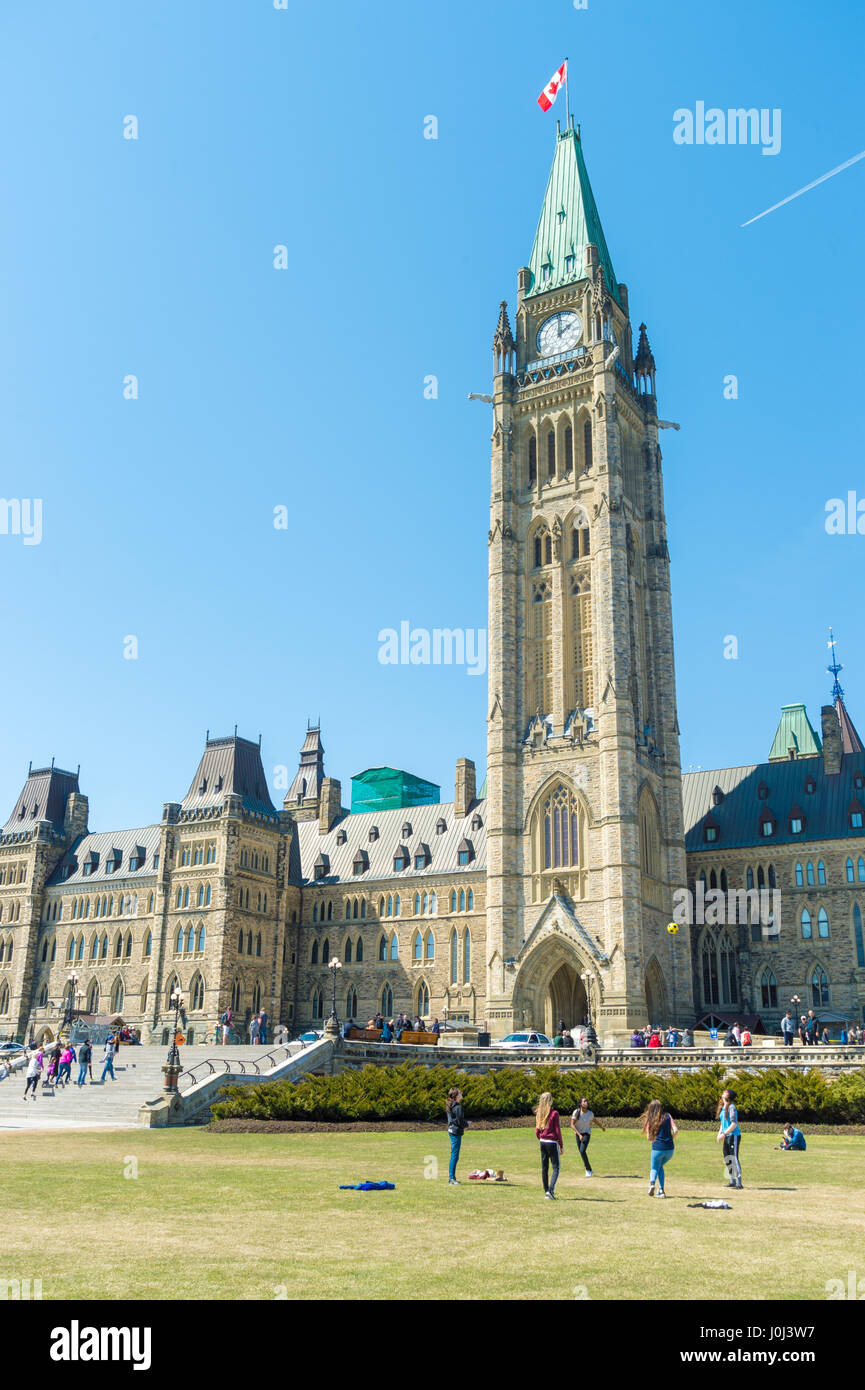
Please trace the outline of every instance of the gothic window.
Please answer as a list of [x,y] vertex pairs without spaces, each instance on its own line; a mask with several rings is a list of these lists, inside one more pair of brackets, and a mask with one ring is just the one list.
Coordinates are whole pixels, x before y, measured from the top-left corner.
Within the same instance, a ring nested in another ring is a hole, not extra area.
[[717,958],[714,943],[707,935],[704,941],[702,957],[703,1002],[707,1005],[717,1004],[719,1000]]
[[426,945],[425,952],[427,961],[433,960],[435,956],[435,941],[433,931],[428,931],[426,938]]
[[865,859],[859,856],[857,863],[857,876],[859,882],[865,882]]
[[145,958],[149,958],[152,953],[152,932],[148,932],[145,941],[144,954]]
[[422,960],[423,954],[423,940],[420,933],[416,933],[414,938],[413,947],[413,956],[416,961]]
[[[717,890],[718,885],[717,880],[717,874],[715,869],[710,870],[710,880],[709,882],[710,890]],[[645,868],[643,871],[646,872]]]
[[530,620],[530,638],[527,665],[529,684],[528,699],[531,713],[551,714],[553,704],[552,586],[544,582],[533,586]]
[[463,982],[466,984],[470,983],[471,973],[471,934],[468,928],[466,928],[463,937]]
[[746,887],[749,891],[754,889],[754,876],[752,867],[748,867],[746,873]]
[[725,934],[721,941],[720,953],[721,973],[721,1002],[727,1004],[734,1003],[737,998],[735,956],[733,946],[729,937]]
[[194,1011],[200,1011],[204,1006],[204,981],[200,974],[196,973],[193,979],[190,990],[191,1008]]
[[399,917],[401,910],[401,902],[400,895],[396,894],[394,901],[394,916]]
[[244,935],[242,929],[239,931],[237,947],[238,954],[242,954],[243,952]]
[[817,870],[817,876],[818,884],[824,886],[826,885],[826,872],[824,863],[822,860],[818,861]]
[[129,932],[126,939],[125,948],[125,956],[127,959],[132,956],[133,940],[131,931]]
[[465,910],[465,890],[461,889],[459,895],[459,909],[461,912]]
[[777,1005],[777,983],[775,975],[770,968],[766,966],[761,976],[761,1007],[765,1009],[775,1009]]
[[398,961],[398,939],[396,933],[394,933],[391,938],[390,947],[390,961]]
[[355,959],[357,963],[361,963],[363,960],[363,941],[361,937],[358,937],[356,944]]
[[818,914],[818,937],[825,939],[829,937],[829,922],[827,913],[825,908],[820,907]]
[[314,991],[312,999],[312,1016],[313,1020],[320,1020],[323,1016],[323,994],[320,988]]
[[381,1012],[386,1018],[390,1018],[393,1013],[393,994],[390,984],[385,984],[382,990],[381,1001]]
[[361,920],[366,920],[366,908],[367,906],[366,899],[362,899],[360,906],[360,916]]
[[[316,966],[319,962],[319,945],[317,940],[313,941],[311,953],[311,964]],[[242,939],[242,932],[241,934],[241,941]]]
[[726,895],[728,891],[728,880],[726,870],[722,868],[720,878],[720,890]]
[[529,439],[528,448],[528,482],[530,486],[536,485],[537,479],[537,443],[535,435],[533,433]]
[[344,920],[350,920],[351,916],[351,901],[347,899],[344,905]]
[[102,936],[101,953],[101,958],[105,961],[108,957],[109,945],[109,941],[107,933]]
[[175,953],[180,954],[183,948],[184,932],[182,926],[178,931],[175,946]]
[[457,911],[457,895],[456,890],[452,890],[450,897],[450,910],[452,913]]
[[[660,823],[656,804],[649,790],[645,788],[639,799],[639,837],[642,875],[658,881],[661,877]],[[717,888],[716,872],[712,869],[710,880],[711,888]]]
[[121,1013],[123,1009],[125,994],[124,986],[122,979],[117,979],[114,984],[111,996],[111,1012],[117,1014]]
[[811,916],[808,910],[803,908],[801,914],[800,922],[801,926],[801,935],[803,940],[809,940],[812,936],[812,927]]
[[[326,938],[322,944],[321,955],[322,965],[329,965],[331,953],[330,952],[330,947],[329,938]],[[260,949],[258,953],[260,955]]]
[[808,861],[806,865],[806,880],[808,886],[814,886],[815,882],[815,877],[813,863]]
[[865,969],[865,940],[863,940],[863,932],[862,915],[859,905],[855,904],[853,910],[853,918],[854,936],[857,961],[857,967],[861,969]]
[[437,895],[435,891],[430,893],[429,911],[430,915],[437,915]]
[[345,941],[343,956],[345,964],[352,964],[352,941],[350,937]]
[[418,987],[417,996],[417,1016],[423,1019],[428,1015],[430,1006],[430,1000],[429,989],[426,983],[422,982]]
[[549,479],[555,478],[556,472],[556,445],[555,432],[550,430],[547,436],[547,470]]
[[186,949],[187,953],[193,953],[195,936],[193,925],[190,924],[187,929],[186,938]]
[[795,865],[795,882],[797,887],[801,887],[804,886],[803,871],[802,864],[798,861]]
[[580,805],[573,793],[563,784],[559,782],[537,806],[533,820],[533,859],[535,871],[550,871],[561,868],[578,868],[581,863],[581,848],[583,833],[583,813]]
[[87,998],[87,1012],[91,1014],[96,1014],[99,1010],[100,991],[98,981],[93,980],[90,985]]
[[829,982],[826,974],[822,967],[818,966],[813,970],[811,977],[812,1007],[818,1007],[829,1004]]
[[420,895],[416,893],[414,901],[414,909],[415,915],[419,915],[421,910],[421,902]]
[[252,998],[252,1013],[259,1013],[261,1006],[261,984],[257,981],[253,987]]
[[574,523],[572,534],[572,561],[590,556],[590,533],[584,519]]
[[473,894],[473,890],[469,889],[467,895],[467,910],[472,912],[474,905]]
[[573,431],[571,426],[567,426],[564,433],[564,472],[569,475],[573,470]]
[[236,1014],[240,1011],[241,1001],[241,985],[239,979],[235,978],[232,987],[230,1005],[232,1012]]
[[252,933],[250,929],[247,933],[246,944],[246,953],[251,956],[252,953]]
[[358,1012],[358,1002],[356,989],[352,986],[347,990],[346,1003],[346,1017],[349,1019],[354,1019]]
[[9,984],[4,980],[0,986],[0,1015],[5,1015],[9,1012],[10,995]]
[[573,697],[575,708],[580,709],[593,708],[594,702],[592,608],[589,576],[571,579],[571,630],[573,661]]
[[378,958],[380,962],[386,961],[387,957],[387,938],[383,935],[381,935],[379,943],[379,949]]
[[458,981],[458,938],[456,928],[451,931],[450,948],[450,982],[455,985]]
[[586,470],[591,469],[593,461],[592,426],[591,420],[587,418],[584,422],[584,466]]

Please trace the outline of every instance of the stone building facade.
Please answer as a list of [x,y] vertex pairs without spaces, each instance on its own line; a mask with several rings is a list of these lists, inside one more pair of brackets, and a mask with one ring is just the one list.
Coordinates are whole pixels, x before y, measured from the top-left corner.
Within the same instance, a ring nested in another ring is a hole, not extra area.
[[[669,571],[654,360],[644,324],[634,342],[627,287],[617,281],[586,170],[579,129],[560,132],[529,264],[519,271],[514,324],[502,303],[493,343],[491,502],[489,532],[489,687],[486,785],[476,788],[474,763],[462,757],[456,765],[454,801],[349,813],[339,781],[326,775],[320,730],[309,729],[281,810],[273,804],[258,745],[236,736],[208,739],[185,797],[165,804],[159,824],[92,835],[77,772],[32,767],[0,838],[0,1034],[56,1035],[71,990],[80,1013],[122,1016],[155,1041],[168,1040],[175,987],[184,992],[187,1036],[204,1039],[229,1005],[241,1032],[260,1007],[293,1029],[320,1025],[333,1003],[332,957],[338,958],[336,1005],[339,1018],[404,1011],[506,1030],[593,1018],[602,1039],[623,1039],[634,1025],[743,1013],[773,1024],[793,996],[832,1015],[861,1018],[865,999],[865,848],[858,853],[865,789],[865,755],[838,691],[817,739],[800,707],[786,707],[767,765],[681,775]],[[737,904],[734,921],[689,918],[670,934],[678,891],[750,890],[782,891],[775,922],[759,921],[760,905]]]

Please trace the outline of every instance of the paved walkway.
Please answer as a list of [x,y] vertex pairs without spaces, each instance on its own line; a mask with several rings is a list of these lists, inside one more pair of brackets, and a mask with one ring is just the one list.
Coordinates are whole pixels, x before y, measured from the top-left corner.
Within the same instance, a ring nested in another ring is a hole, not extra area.
[[[60,1087],[39,1086],[37,1100],[23,1099],[25,1081],[23,1069],[0,1082],[0,1130],[96,1128],[137,1128],[139,1106],[160,1096],[163,1083],[162,1067],[168,1050],[161,1046],[121,1047],[114,1067],[116,1080],[101,1079],[103,1060],[101,1047],[94,1050],[93,1080],[80,1087],[71,1083]],[[242,1047],[194,1047],[181,1049],[181,1066],[189,1069],[208,1061],[250,1062],[259,1061],[275,1050],[272,1044],[262,1048]],[[78,1074],[78,1064],[72,1064],[72,1083]]]

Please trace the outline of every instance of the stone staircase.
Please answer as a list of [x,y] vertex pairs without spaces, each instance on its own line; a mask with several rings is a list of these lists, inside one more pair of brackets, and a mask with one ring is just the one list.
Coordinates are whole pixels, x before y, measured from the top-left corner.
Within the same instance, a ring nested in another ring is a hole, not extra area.
[[[103,1049],[94,1048],[93,1079],[81,1088],[74,1084],[57,1087],[39,1086],[37,1100],[24,1099],[24,1069],[17,1070],[0,1083],[0,1130],[129,1127],[137,1126],[141,1107],[161,1096],[163,1084],[162,1069],[168,1050],[160,1046],[121,1047],[114,1065],[116,1081],[107,1076],[102,1084]],[[189,1092],[207,1075],[218,1074],[221,1082],[234,1082],[267,1070],[303,1050],[298,1043],[289,1048],[236,1046],[188,1048],[181,1049],[181,1065],[186,1071],[180,1078],[181,1093]],[[73,1063],[72,1084],[78,1075],[78,1065]]]

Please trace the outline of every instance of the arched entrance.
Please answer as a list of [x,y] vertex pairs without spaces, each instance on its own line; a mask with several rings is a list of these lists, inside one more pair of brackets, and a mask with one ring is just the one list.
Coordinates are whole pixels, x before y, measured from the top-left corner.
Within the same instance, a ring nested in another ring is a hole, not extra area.
[[515,1026],[540,1030],[552,1037],[561,1019],[568,1028],[583,1023],[587,1013],[586,993],[580,974],[586,967],[569,941],[563,936],[548,937],[531,952],[523,963],[514,984],[513,1003]]
[[666,1027],[671,1020],[669,1014],[666,983],[659,965],[657,959],[653,958],[647,970],[645,980],[645,994],[648,1017],[646,1021],[653,1027]]

